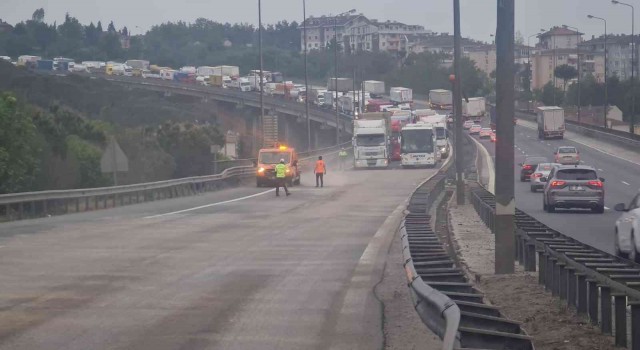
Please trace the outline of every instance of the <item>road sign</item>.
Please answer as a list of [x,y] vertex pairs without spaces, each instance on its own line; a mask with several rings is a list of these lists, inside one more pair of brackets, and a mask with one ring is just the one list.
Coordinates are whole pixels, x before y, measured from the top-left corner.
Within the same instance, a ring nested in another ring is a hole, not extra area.
[[114,181],[114,185],[117,185],[117,172],[128,172],[129,169],[128,164],[128,159],[124,153],[115,139],[115,137],[112,137],[103,154],[101,160],[101,171],[104,173],[113,173]]

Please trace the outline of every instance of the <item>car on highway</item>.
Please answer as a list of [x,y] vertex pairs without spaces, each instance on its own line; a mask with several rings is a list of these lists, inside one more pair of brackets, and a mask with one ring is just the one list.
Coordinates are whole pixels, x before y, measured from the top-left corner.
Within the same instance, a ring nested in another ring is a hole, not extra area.
[[582,165],[562,165],[553,167],[548,177],[541,178],[541,181],[545,183],[543,199],[543,210],[551,213],[555,212],[556,208],[562,208],[566,209],[575,208],[587,208],[597,213],[604,213],[604,200],[605,194],[604,183],[604,179],[598,177],[596,169],[590,166]]
[[463,123],[463,129],[467,130],[471,128],[474,124],[474,121],[470,120],[468,120]]
[[567,165],[573,165],[580,164],[580,156],[579,152],[576,147],[570,146],[562,146],[555,149],[554,154],[555,162],[560,164]]
[[520,179],[521,182],[525,182],[526,180],[530,179],[530,177],[534,172],[538,164],[543,163],[548,163],[548,159],[544,157],[533,156],[531,157],[526,157],[524,162],[519,164],[521,166]]
[[487,127],[488,128],[482,128],[479,133],[479,138],[490,138],[490,137],[492,133],[492,129]]
[[557,163],[539,163],[530,178],[531,182],[530,187],[531,192],[536,192],[539,190],[544,188],[545,183],[540,180],[543,178],[547,178],[554,166],[562,165]]
[[482,128],[482,126],[478,124],[473,124],[469,130],[469,134],[471,135],[475,135],[479,134]]
[[639,191],[627,206],[625,203],[619,203],[613,209],[622,213],[622,214],[615,223],[615,251],[617,255],[631,260],[637,263],[640,263],[640,193]]

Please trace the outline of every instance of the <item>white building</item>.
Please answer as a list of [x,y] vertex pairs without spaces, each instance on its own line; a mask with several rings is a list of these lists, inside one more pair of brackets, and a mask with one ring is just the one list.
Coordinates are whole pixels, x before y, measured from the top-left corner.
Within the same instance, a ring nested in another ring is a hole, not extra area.
[[370,20],[361,14],[335,17],[310,17],[300,26],[301,46],[304,50],[304,26],[307,30],[307,48],[310,50],[327,48],[337,34],[337,39],[340,45],[345,45],[347,52],[364,51],[381,51],[394,52],[409,51],[413,42],[422,36],[427,36],[432,33],[420,25],[409,25],[395,21],[380,22],[376,20]]

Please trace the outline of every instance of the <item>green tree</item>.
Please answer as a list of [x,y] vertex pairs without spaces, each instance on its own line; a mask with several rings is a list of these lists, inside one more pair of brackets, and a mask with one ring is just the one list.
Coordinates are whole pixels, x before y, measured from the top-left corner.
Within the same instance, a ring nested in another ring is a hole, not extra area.
[[32,15],[32,21],[37,22],[44,22],[45,12],[43,8],[38,8],[40,9],[35,10],[33,14]]
[[19,106],[16,98],[12,95],[4,92],[0,97],[0,193],[9,193],[25,191],[30,189],[38,170],[37,155],[39,151],[36,146],[35,137],[35,128],[29,114],[25,112],[24,108]]
[[563,91],[555,87],[551,81],[544,85],[544,86],[539,97],[539,99],[543,104],[548,106],[561,105],[563,104],[564,96]]
[[565,91],[566,93],[567,85],[568,81],[577,77],[578,75],[577,69],[575,67],[565,64],[558,66],[554,69],[554,76],[563,80],[564,93]]

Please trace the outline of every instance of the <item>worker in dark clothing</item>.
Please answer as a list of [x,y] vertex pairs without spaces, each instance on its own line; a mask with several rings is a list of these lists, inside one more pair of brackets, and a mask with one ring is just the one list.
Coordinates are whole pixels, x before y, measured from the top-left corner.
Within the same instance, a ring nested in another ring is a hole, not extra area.
[[291,195],[290,194],[286,185],[286,179],[287,167],[285,163],[284,159],[281,159],[279,163],[275,166],[276,176],[276,196],[279,196],[279,187],[283,187],[287,196]]
[[322,156],[319,156],[317,161],[315,167],[314,171],[316,176],[316,187],[323,187],[323,176],[326,175],[326,165],[324,161],[323,160]]

